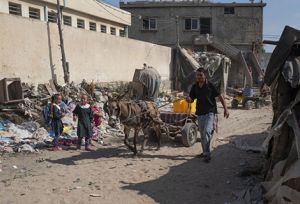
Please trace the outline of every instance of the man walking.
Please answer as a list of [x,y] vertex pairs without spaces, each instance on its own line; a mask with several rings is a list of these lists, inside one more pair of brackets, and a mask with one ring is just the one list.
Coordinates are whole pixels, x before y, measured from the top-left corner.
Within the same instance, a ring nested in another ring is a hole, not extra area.
[[196,99],[197,100],[196,105],[196,114],[198,117],[198,124],[201,137],[201,141],[203,152],[199,157],[203,157],[205,162],[209,162],[211,160],[210,149],[210,142],[211,142],[214,125],[214,118],[217,113],[217,109],[216,98],[218,97],[224,109],[224,117],[227,118],[229,117],[229,113],[224,99],[214,85],[208,81],[205,75],[205,71],[203,68],[199,68],[196,72],[196,83],[192,87],[187,101],[191,103]]

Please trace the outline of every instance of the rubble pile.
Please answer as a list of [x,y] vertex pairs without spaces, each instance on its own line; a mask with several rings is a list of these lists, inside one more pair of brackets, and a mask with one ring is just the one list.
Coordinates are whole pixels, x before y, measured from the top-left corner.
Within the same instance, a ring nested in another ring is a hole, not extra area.
[[[23,100],[16,103],[0,103],[0,152],[6,152],[10,153],[15,152],[34,152],[42,148],[46,148],[50,146],[52,142],[54,133],[45,124],[42,113],[44,108],[50,101],[53,94],[57,93],[61,93],[65,104],[65,115],[62,119],[64,126],[64,130],[62,135],[59,140],[60,145],[70,145],[76,143],[77,139],[77,124],[73,120],[72,112],[74,109],[82,94],[89,95],[90,101],[95,102],[98,107],[103,110],[104,103],[108,100],[107,93],[124,93],[129,85],[123,82],[101,84],[87,83],[84,79],[81,84],[70,83],[70,84],[60,86],[56,85],[52,82],[35,86],[23,83],[22,82]],[[94,127],[94,139],[103,145],[103,138],[114,136],[124,136],[120,126],[116,128],[111,128],[108,124],[108,117],[103,111],[103,117],[101,126],[97,128]]]
[[[122,82],[100,83],[88,82],[84,79],[79,85],[73,82],[68,84],[59,85],[50,80],[49,83],[34,85],[24,83],[18,78],[4,79],[0,81],[6,89],[0,91],[0,99],[5,97],[5,101],[0,101],[0,152],[34,152],[39,149],[49,147],[52,143],[54,134],[45,120],[45,109],[50,104],[52,96],[57,93],[61,93],[63,100],[63,108],[64,116],[62,119],[64,126],[63,134],[59,139],[59,144],[68,146],[77,142],[77,125],[73,120],[73,116],[72,112],[80,100],[82,94],[87,95],[91,103],[96,105],[103,113],[102,124],[98,127],[94,127],[94,135],[93,139],[103,145],[103,139],[110,137],[123,137],[123,129],[119,123],[118,127],[111,128],[108,124],[108,116],[104,113],[103,108],[109,96],[122,95],[124,99],[131,99],[131,82]],[[170,102],[175,97],[166,92],[160,92],[159,96],[156,100],[158,107],[162,107],[162,110],[171,110]],[[18,100],[11,100],[10,96],[17,95],[14,93],[18,93]],[[15,83],[14,89],[9,89],[10,83]]]
[[7,153],[16,152],[34,152],[36,148],[41,147],[45,147],[51,143],[52,139],[45,128],[41,127],[39,123],[35,122],[25,122],[19,125],[17,125],[9,121],[0,121],[0,152],[9,152]]
[[264,80],[267,86],[272,86],[273,113],[274,112],[272,127],[269,135],[265,141],[268,148],[265,169],[265,180],[262,184],[266,193],[265,197],[268,203],[274,204],[281,203],[300,203],[300,115],[300,43],[300,31],[290,27],[286,26],[276,47],[273,52],[269,62]]

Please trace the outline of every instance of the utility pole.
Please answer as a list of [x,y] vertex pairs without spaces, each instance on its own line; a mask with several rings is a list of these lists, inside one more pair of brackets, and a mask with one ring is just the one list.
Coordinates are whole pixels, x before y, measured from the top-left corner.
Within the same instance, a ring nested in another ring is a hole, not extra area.
[[70,81],[70,76],[68,62],[66,60],[65,52],[64,47],[64,43],[62,30],[61,23],[61,16],[62,14],[60,4],[60,0],[57,0],[57,21],[59,33],[60,43],[61,52],[62,56],[62,64],[64,75],[64,79],[65,83],[69,83]]
[[176,46],[179,46],[179,16],[176,16],[176,39],[177,37],[176,42]]

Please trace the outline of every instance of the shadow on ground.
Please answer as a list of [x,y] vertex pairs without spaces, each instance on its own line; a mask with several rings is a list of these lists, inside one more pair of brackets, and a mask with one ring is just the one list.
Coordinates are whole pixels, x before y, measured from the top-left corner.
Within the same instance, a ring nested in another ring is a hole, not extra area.
[[[133,153],[125,147],[113,147],[109,148],[100,148],[95,151],[91,152],[82,152],[78,155],[74,155],[69,157],[52,160],[50,159],[45,160],[51,163],[66,165],[76,165],[77,160],[78,161],[85,160],[93,160],[103,158],[129,158],[129,159],[133,158]],[[153,159],[155,158],[173,160],[187,160],[187,156],[183,155],[174,156],[166,155],[160,155],[154,154],[156,155],[149,154],[149,151],[145,150],[147,151],[141,155],[140,153],[136,159]]]
[[[226,144],[216,147],[212,154],[212,161],[208,164],[203,162],[202,159],[194,157],[177,166],[170,167],[168,173],[154,180],[138,183],[131,183],[121,182],[124,190],[136,191],[141,195],[146,195],[158,203],[173,204],[190,204],[188,203],[206,204],[229,203],[235,201],[234,193],[241,191],[249,185],[253,185],[253,175],[248,175],[242,178],[240,173],[249,167],[261,164],[263,160],[261,154],[255,154],[239,150],[230,144]],[[241,140],[249,141],[256,140],[263,141],[264,134],[250,134],[246,135],[233,136],[234,140],[238,137]],[[250,179],[252,179],[252,184],[248,183]],[[259,182],[255,178],[255,182]]]
[[47,161],[51,163],[66,165],[76,165],[75,161],[76,162],[82,160],[91,160],[103,158],[108,158],[119,157],[128,152],[126,149],[122,148],[100,148],[95,151],[91,152],[82,152],[78,155],[72,155],[74,156],[59,159],[53,160],[49,159],[45,161]]

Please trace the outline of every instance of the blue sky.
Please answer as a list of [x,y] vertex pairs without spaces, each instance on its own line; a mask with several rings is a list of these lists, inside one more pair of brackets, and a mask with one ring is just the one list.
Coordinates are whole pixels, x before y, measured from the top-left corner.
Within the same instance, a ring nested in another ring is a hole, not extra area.
[[[264,0],[263,2],[268,3],[264,10],[264,39],[273,40],[277,40],[283,30],[284,26],[288,25],[300,30],[300,0]],[[215,2],[241,2],[245,3],[250,1],[248,0],[215,0]],[[105,2],[109,3],[115,6],[119,6],[119,0],[106,0]],[[272,51],[273,46],[266,46],[267,51]],[[260,0],[256,0],[257,3]]]

